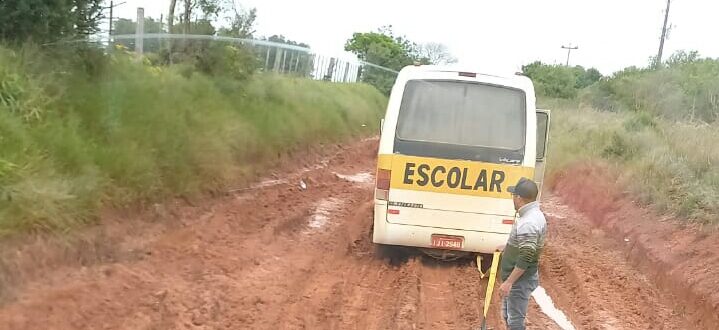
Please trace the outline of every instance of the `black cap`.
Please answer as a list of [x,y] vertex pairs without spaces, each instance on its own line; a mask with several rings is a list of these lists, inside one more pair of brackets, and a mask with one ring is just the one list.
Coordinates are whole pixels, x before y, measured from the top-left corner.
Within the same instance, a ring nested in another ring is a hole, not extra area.
[[519,179],[519,180],[515,186],[510,186],[507,190],[514,195],[516,195],[528,200],[536,200],[538,193],[538,188],[535,182],[527,178],[523,177]]

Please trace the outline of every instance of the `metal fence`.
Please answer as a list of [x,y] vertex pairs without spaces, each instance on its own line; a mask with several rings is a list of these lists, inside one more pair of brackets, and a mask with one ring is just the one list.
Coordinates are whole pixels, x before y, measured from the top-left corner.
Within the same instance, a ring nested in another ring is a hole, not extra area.
[[116,35],[112,36],[111,44],[116,45],[120,44],[131,50],[141,54],[150,53],[159,53],[170,48],[169,44],[174,41],[181,43],[189,42],[222,43],[233,44],[251,48],[258,58],[258,63],[262,71],[303,76],[314,79],[336,82],[349,83],[361,81],[363,73],[370,69],[384,72],[389,75],[396,75],[397,71],[355,59],[318,54],[311,49],[292,45],[261,40],[202,35],[178,34],[154,34],[130,35]]
[[[332,56],[318,53],[311,49],[290,44],[280,43],[264,40],[235,38],[212,35],[186,34],[167,34],[162,23],[162,17],[159,21],[146,17],[153,22],[159,22],[159,27],[150,28],[155,31],[149,31],[144,23],[146,19],[143,8],[138,8],[138,15],[134,34],[112,35],[112,26],[108,31],[110,35],[99,36],[99,42],[112,49],[117,45],[122,45],[131,50],[143,55],[156,54],[168,60],[171,65],[175,56],[182,57],[184,52],[193,47],[175,47],[179,45],[193,44],[198,48],[208,48],[214,44],[222,44],[239,46],[243,49],[250,49],[256,58],[256,64],[261,71],[292,75],[313,79],[342,83],[366,82],[374,85],[387,93],[398,72],[394,70],[360,60],[352,56]],[[184,54],[186,59],[189,54]]]

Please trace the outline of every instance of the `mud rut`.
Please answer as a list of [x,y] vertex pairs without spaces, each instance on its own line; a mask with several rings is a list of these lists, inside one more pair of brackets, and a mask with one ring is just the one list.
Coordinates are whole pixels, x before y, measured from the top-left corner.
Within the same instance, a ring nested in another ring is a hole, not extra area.
[[[25,284],[16,298],[0,306],[0,329],[415,329],[477,329],[485,281],[480,282],[473,261],[441,263],[411,252],[377,250],[371,242],[372,202],[372,177],[376,140],[366,140],[346,147],[326,161],[285,175],[223,199],[202,215],[182,220],[185,225],[147,239],[141,257],[81,268],[55,269],[42,278]],[[685,329],[679,306],[672,305],[672,300],[634,270],[621,254],[607,253],[618,241],[591,227],[583,217],[562,204],[561,200],[550,196],[543,207],[549,216],[550,241],[541,270],[542,284],[577,329]],[[534,329],[559,329],[532,301],[529,316],[529,328]],[[502,329],[496,296],[488,323],[495,329]],[[301,178],[307,183],[307,191],[297,187]]]

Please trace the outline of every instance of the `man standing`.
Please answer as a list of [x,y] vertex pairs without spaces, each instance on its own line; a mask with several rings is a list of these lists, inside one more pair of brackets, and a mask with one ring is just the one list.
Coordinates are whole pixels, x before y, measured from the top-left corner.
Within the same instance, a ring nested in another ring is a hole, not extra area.
[[544,246],[547,229],[545,218],[539,207],[537,200],[538,190],[536,183],[526,178],[521,178],[515,186],[509,187],[508,191],[512,194],[514,205],[519,215],[519,219],[514,224],[500,260],[500,275],[503,282],[499,289],[499,293],[502,297],[502,313],[508,328],[512,330],[525,330],[525,321],[530,295],[539,286],[538,267],[539,259]]

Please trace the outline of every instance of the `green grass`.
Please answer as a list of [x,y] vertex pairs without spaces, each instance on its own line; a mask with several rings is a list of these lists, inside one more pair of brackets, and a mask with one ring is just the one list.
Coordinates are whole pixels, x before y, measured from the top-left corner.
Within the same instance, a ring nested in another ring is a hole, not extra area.
[[[608,164],[620,177],[621,185],[641,201],[654,207],[658,210],[692,222],[719,225],[719,166],[719,101],[719,59],[700,58],[698,53],[680,51],[670,56],[661,68],[627,68],[578,91],[578,97],[564,100],[540,98],[540,106],[554,110],[551,133],[549,176],[579,161]],[[558,84],[556,73],[557,68],[547,67],[553,70],[542,73],[540,83]]]
[[99,209],[104,206],[122,207],[141,202],[158,202],[173,196],[192,195],[223,188],[248,178],[282,154],[322,142],[333,142],[374,132],[387,100],[374,87],[358,84],[337,84],[269,75],[256,75],[244,81],[201,75],[183,66],[157,67],[123,54],[91,60],[84,59],[79,69],[78,60],[29,48],[18,50],[0,48],[0,236],[32,230],[67,231],[79,225],[97,220]]
[[628,68],[596,83],[581,92],[581,99],[597,109],[612,111],[640,111],[670,120],[714,122],[719,118],[719,59],[686,57],[686,53],[680,52],[674,54],[662,69],[641,68]]
[[568,101],[542,100],[542,106],[553,110],[549,158],[549,176],[578,162],[588,161],[606,163],[620,175],[620,179],[627,190],[645,204],[655,207],[658,211],[672,214],[692,222],[717,225],[719,221],[716,216],[719,212],[719,158],[719,124],[693,124],[661,119],[643,112],[623,112],[617,113],[597,111],[576,102]]

